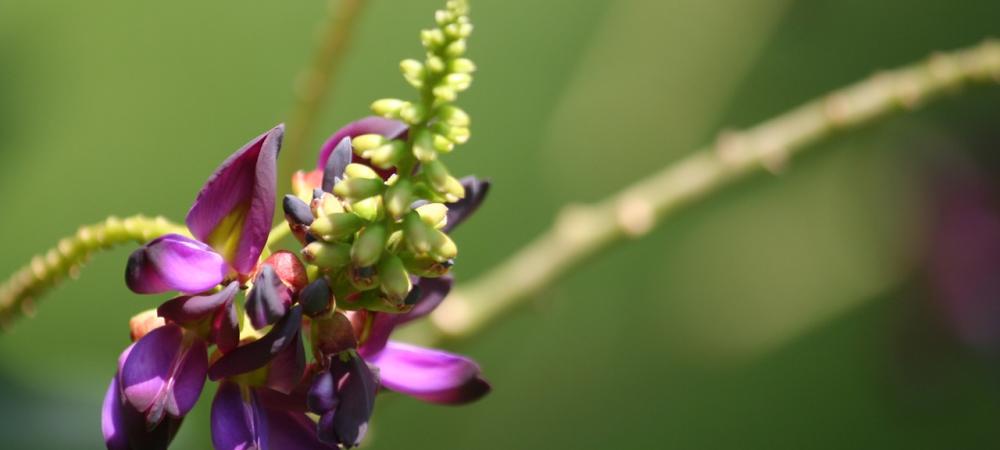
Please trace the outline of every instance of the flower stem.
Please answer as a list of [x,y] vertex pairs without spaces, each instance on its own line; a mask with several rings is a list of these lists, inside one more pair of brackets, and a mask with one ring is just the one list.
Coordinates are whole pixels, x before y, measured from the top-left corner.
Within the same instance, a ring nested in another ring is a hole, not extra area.
[[295,86],[295,103],[283,148],[283,168],[278,180],[288,180],[295,169],[304,166],[303,149],[315,127],[321,108],[333,82],[338,68],[347,52],[354,28],[365,4],[366,0],[330,0],[329,14],[323,25],[320,43],[310,65],[300,73]]
[[76,278],[81,267],[96,250],[108,249],[116,245],[131,242],[143,243],[165,234],[174,233],[187,235],[189,231],[183,226],[174,224],[162,217],[149,218],[140,214],[123,219],[112,216],[102,222],[87,226],[82,226],[73,236],[64,238],[54,247],[43,254],[35,256],[30,263],[16,272],[0,286],[0,327],[7,329],[14,320],[24,315],[31,315],[35,307],[35,300],[48,289],[53,287],[68,276]]
[[821,97],[744,131],[721,133],[715,143],[593,205],[567,205],[556,217],[554,225],[511,257],[477,279],[462,284],[425,323],[416,328],[410,337],[422,341],[438,341],[466,337],[478,332],[533,297],[571,270],[622,240],[638,238],[685,206],[696,202],[738,180],[763,171],[778,171],[790,157],[839,132],[852,130],[891,116],[895,112],[912,110],[927,101],[967,85],[1000,82],[1000,42],[989,40],[975,47],[931,56],[927,60],[879,74]]

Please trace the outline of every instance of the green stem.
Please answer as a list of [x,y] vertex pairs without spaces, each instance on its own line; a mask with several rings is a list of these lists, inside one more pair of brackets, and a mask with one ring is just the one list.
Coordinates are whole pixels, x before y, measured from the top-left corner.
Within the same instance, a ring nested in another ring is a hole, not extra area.
[[[289,180],[295,168],[304,167],[303,149],[312,133],[327,95],[333,83],[335,75],[347,52],[354,28],[366,2],[362,0],[331,0],[329,13],[323,25],[323,32],[319,45],[311,63],[299,76],[295,91],[296,100],[283,147],[283,167],[279,180]],[[337,3],[337,9],[332,6]]]
[[480,331],[534,296],[573,269],[623,240],[639,238],[686,205],[699,201],[738,180],[763,171],[777,171],[792,156],[837,133],[856,129],[887,117],[898,111],[908,111],[943,94],[971,84],[1000,81],[1000,42],[989,41],[971,48],[934,55],[925,61],[880,74],[826,95],[744,131],[723,133],[715,143],[593,205],[569,205],[560,212],[551,228],[512,256],[478,279],[462,284],[425,323],[413,330],[412,338],[426,342],[467,337]]
[[75,279],[83,264],[98,250],[107,249],[120,244],[131,242],[143,243],[165,234],[173,233],[188,235],[186,227],[172,223],[162,217],[151,218],[141,215],[137,215],[122,219],[113,216],[100,223],[81,227],[73,236],[64,238],[54,247],[45,253],[35,256],[28,265],[16,272],[0,286],[0,326],[6,329],[16,319],[24,315],[31,315],[35,307],[35,300],[43,293],[57,284],[68,276]]

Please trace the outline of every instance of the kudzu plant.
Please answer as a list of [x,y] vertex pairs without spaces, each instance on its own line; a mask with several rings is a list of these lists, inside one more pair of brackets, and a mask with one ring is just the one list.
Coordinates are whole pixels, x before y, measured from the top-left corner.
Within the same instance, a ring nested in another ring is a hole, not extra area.
[[[291,193],[281,201],[286,222],[272,231],[277,185],[276,168],[285,128],[281,124],[258,136],[227,158],[206,182],[186,217],[187,229],[155,238],[129,256],[125,277],[128,288],[138,294],[179,293],[153,310],[139,313],[129,321],[133,343],[123,351],[103,403],[102,430],[109,449],[166,448],[209,380],[219,384],[211,406],[212,444],[217,449],[298,449],[356,447],[364,438],[378,392],[388,389],[436,404],[462,404],[479,399],[491,390],[475,362],[466,357],[389,340],[394,329],[429,313],[445,299],[452,285],[449,272],[459,251],[448,233],[478,208],[489,188],[488,182],[472,177],[455,179],[440,158],[469,139],[470,117],[453,102],[471,83],[474,64],[463,56],[472,29],[464,2],[452,1],[435,15],[437,25],[420,34],[427,54],[423,62],[407,59],[400,64],[405,80],[419,92],[416,100],[382,99],[372,103],[374,115],[349,124],[335,133],[321,149],[316,170],[294,174]],[[289,233],[302,245],[292,250],[274,250],[272,245]]]

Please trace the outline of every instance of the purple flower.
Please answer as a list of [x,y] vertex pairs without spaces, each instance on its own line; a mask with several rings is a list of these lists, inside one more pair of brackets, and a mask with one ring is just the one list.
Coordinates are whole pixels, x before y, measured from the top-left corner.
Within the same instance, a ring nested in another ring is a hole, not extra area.
[[389,341],[389,336],[396,327],[429,314],[443,301],[450,289],[452,282],[450,278],[421,278],[416,285],[420,290],[420,297],[412,310],[403,314],[375,313],[367,340],[357,350],[366,360],[379,369],[382,387],[408,395],[430,403],[455,405],[468,403],[479,399],[490,391],[490,385],[481,375],[481,368],[469,358],[442,351]]
[[[144,414],[134,408],[125,399],[121,393],[120,368],[112,379],[105,396],[102,408],[102,430],[108,450],[159,449],[166,449],[181,425],[183,419],[170,417],[151,427],[147,426],[147,422]],[[119,368],[133,349],[134,345],[125,349],[119,358]]]
[[347,448],[358,446],[366,433],[373,409],[379,383],[377,375],[362,358],[350,350],[337,355],[331,355],[327,361],[327,367],[315,376],[308,394],[307,404],[310,411],[320,416],[317,428],[317,433],[320,440],[331,445],[341,445]]
[[213,447],[217,450],[247,450],[251,449],[294,450],[331,450],[337,447],[325,444],[318,439],[315,424],[303,411],[287,408],[287,401],[277,403],[270,400],[276,397],[275,393],[264,388],[254,388],[228,381],[221,384],[212,403],[211,416],[211,426]]
[[276,178],[276,162],[284,129],[283,125],[279,125],[248,143],[223,162],[201,190],[187,216],[186,223],[195,239],[173,234],[156,239],[130,255],[126,273],[126,284],[136,293],[147,294],[177,291],[184,293],[199,293],[213,288],[227,279],[247,280],[256,267],[269,233],[275,206]]

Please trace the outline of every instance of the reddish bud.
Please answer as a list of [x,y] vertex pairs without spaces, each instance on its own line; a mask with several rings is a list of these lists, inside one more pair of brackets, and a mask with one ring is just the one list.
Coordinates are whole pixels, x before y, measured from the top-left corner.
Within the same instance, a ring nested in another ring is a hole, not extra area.
[[165,325],[165,320],[157,315],[157,309],[150,309],[137,314],[130,319],[129,323],[131,339],[134,342],[141,338],[151,331]]
[[273,254],[264,261],[262,265],[268,265],[274,268],[275,272],[283,283],[294,292],[298,292],[308,284],[308,277],[305,267],[294,253],[287,251],[280,251]]

